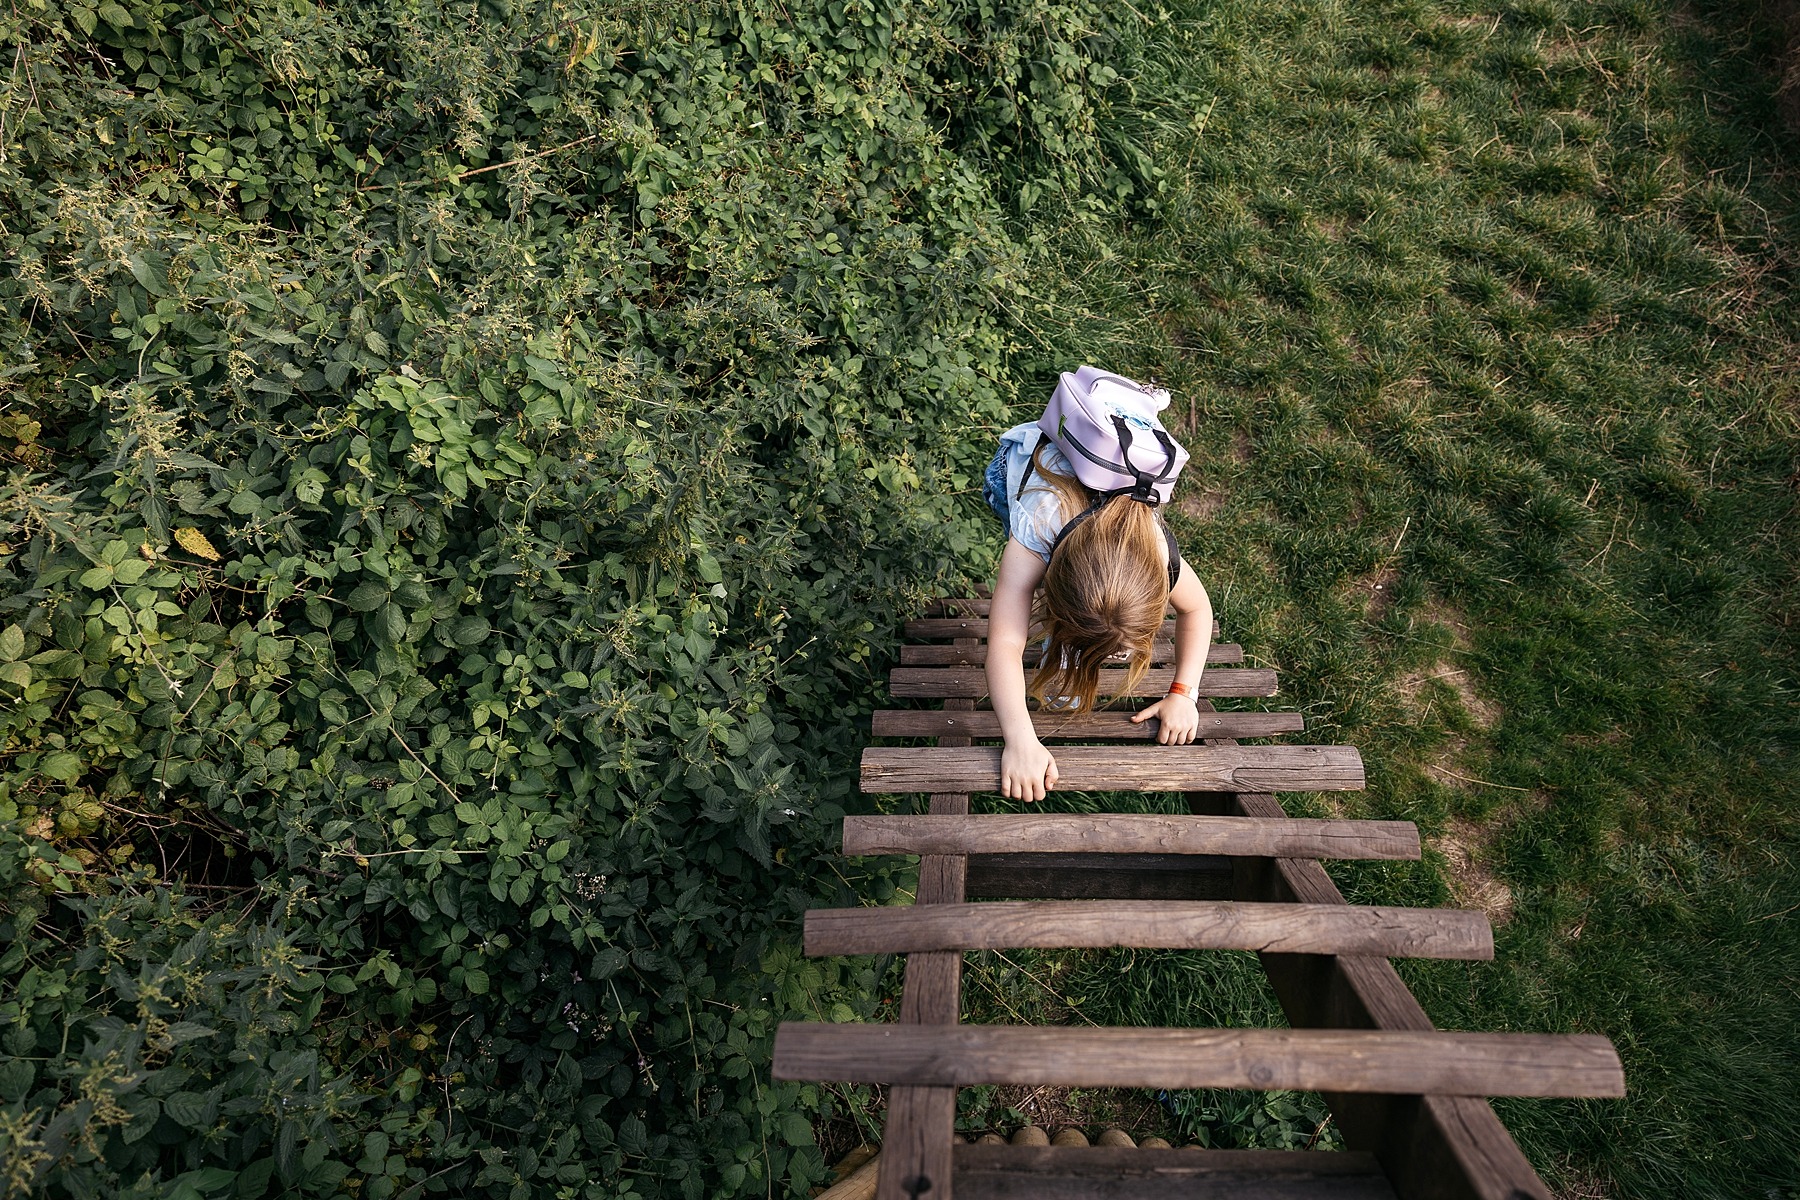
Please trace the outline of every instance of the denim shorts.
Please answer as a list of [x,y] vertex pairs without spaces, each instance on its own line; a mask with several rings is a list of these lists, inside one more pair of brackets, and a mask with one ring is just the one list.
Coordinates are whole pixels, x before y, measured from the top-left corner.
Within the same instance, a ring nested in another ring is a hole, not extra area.
[[1010,532],[1010,504],[1007,492],[1007,447],[1003,444],[986,469],[984,477],[983,497],[1001,522]]

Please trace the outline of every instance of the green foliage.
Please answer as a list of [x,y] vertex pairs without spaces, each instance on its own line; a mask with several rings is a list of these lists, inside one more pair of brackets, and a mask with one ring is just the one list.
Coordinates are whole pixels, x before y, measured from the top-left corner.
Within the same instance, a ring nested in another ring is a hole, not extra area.
[[1330,1123],[1330,1113],[1322,1098],[1311,1093],[1207,1090],[1172,1094],[1170,1101],[1180,1132],[1207,1148],[1248,1148],[1289,1150],[1331,1150],[1344,1148]]
[[28,0],[0,20],[14,81],[3,113],[0,428],[0,692],[0,881],[7,918],[1,1156],[9,1185],[61,1195],[729,1196],[803,1190],[824,1172],[807,1119],[837,1103],[823,1090],[768,1081],[768,1040],[784,1015],[866,1016],[877,987],[865,970],[798,956],[796,914],[816,899],[892,889],[885,869],[847,880],[821,872],[853,780],[854,719],[871,703],[875,658],[901,617],[985,552],[956,518],[1011,396],[1001,312],[1019,290],[1022,252],[1001,220],[1013,186],[1123,189],[1092,139],[1102,22],[1093,4],[1024,0],[754,7],[372,4],[263,0],[212,10],[154,0],[52,6]]

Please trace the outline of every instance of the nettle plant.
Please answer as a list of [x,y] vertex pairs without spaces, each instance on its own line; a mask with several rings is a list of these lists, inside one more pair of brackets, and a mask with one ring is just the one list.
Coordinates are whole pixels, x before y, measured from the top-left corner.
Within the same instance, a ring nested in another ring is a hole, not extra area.
[[210,13],[156,0],[49,6],[28,0],[0,19],[26,104],[7,108],[0,324],[0,897],[0,1164],[8,1189],[59,1195],[741,1195],[803,1190],[824,1173],[810,1121],[865,1098],[767,1080],[768,1040],[783,1015],[865,1016],[881,987],[872,968],[803,960],[795,915],[817,899],[889,894],[896,866],[826,869],[887,631],[985,553],[971,538],[972,483],[1010,397],[1003,315],[1028,286],[1004,217],[1018,177],[1071,192],[1130,186],[1092,142],[1103,26],[1091,3],[804,4],[765,12],[641,4],[597,16],[577,6],[249,3]]

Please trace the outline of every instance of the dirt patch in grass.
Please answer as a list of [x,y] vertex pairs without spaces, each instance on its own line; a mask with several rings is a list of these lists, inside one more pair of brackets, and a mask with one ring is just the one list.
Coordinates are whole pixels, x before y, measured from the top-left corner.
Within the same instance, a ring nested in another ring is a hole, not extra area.
[[1442,625],[1450,631],[1453,639],[1452,648],[1458,651],[1468,650],[1470,644],[1468,622],[1462,611],[1445,602],[1433,599],[1420,605],[1414,623],[1430,623]]
[[1450,27],[1466,31],[1481,30],[1485,31],[1497,29],[1501,18],[1494,14],[1472,14],[1468,15],[1443,17],[1441,23]]
[[1391,565],[1385,565],[1358,583],[1357,588],[1363,595],[1363,604],[1366,621],[1373,623],[1382,619],[1392,607],[1395,586],[1399,578],[1399,570]]
[[[1502,714],[1499,706],[1477,694],[1467,669],[1452,666],[1441,658],[1436,662],[1403,675],[1395,681],[1396,690],[1405,704],[1416,711],[1429,706],[1430,699],[1420,700],[1431,682],[1438,681],[1447,685],[1455,694],[1463,710],[1477,729],[1487,731],[1496,725]],[[1460,611],[1440,601],[1431,601],[1421,605],[1415,618],[1415,625],[1439,624],[1451,632],[1451,652],[1466,652],[1470,646],[1469,631],[1466,619]]]
[[1495,875],[1489,865],[1491,843],[1500,829],[1495,824],[1484,825],[1458,818],[1453,819],[1445,833],[1431,840],[1431,845],[1446,858],[1449,885],[1460,907],[1482,911],[1494,926],[1503,925],[1513,916],[1514,898],[1509,886]]
[[1409,707],[1419,708],[1419,698],[1431,681],[1442,681],[1453,690],[1469,719],[1483,732],[1494,727],[1502,714],[1498,705],[1484,699],[1476,693],[1466,670],[1447,666],[1440,662],[1431,667],[1408,673],[1396,681],[1396,688]]
[[1177,508],[1186,515],[1197,520],[1212,520],[1223,509],[1230,495],[1222,488],[1208,485],[1197,492],[1188,493],[1176,502]]
[[1480,910],[1496,927],[1507,923],[1515,912],[1515,899],[1510,887],[1494,870],[1495,845],[1503,834],[1526,815],[1543,811],[1550,803],[1546,791],[1536,788],[1483,820],[1452,818],[1444,832],[1428,840],[1429,844],[1446,858],[1447,882],[1459,906]]

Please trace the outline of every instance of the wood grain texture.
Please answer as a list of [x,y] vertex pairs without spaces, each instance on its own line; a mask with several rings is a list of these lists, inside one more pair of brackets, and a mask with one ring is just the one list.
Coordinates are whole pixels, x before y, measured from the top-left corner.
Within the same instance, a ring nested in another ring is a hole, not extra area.
[[[985,667],[895,667],[889,674],[889,693],[898,698],[956,698],[981,699],[987,696]],[[1277,673],[1266,668],[1205,668],[1195,689],[1198,695],[1216,697],[1267,697],[1277,694]],[[1150,668],[1133,688],[1126,689],[1127,672],[1110,668],[1099,671],[1099,696],[1162,697],[1175,676],[1172,668]]]
[[877,1200],[909,1200],[913,1196],[912,1181],[922,1179],[930,1182],[930,1188],[918,1194],[940,1200],[949,1200],[953,1193],[952,1139],[955,1119],[956,1089],[952,1086],[896,1086],[887,1090],[887,1110],[884,1125],[876,1194]]
[[1418,832],[1411,822],[1143,814],[1064,814],[1042,813],[944,817],[920,815],[851,815],[843,820],[843,853],[847,855],[901,854],[1056,853],[1152,853],[1352,859],[1415,860],[1422,856]]
[[805,917],[805,953],[817,956],[1039,948],[1139,948],[1242,950],[1311,954],[1340,954],[1468,960],[1493,958],[1492,930],[1485,915],[1474,911],[1364,906],[1250,903],[1231,901],[1068,901],[1056,900],[809,910]]
[[877,1151],[873,1156],[842,1179],[817,1195],[813,1200],[873,1200],[876,1194],[880,1168],[880,1155]]
[[[906,962],[900,1019],[904,1022],[930,1023],[953,1023],[960,1018],[961,953],[939,953],[910,956]],[[921,857],[915,905],[960,904],[964,899],[966,857],[930,855]],[[961,793],[941,793],[930,796],[930,815],[944,819],[968,819],[969,797]]]
[[968,1086],[991,1083],[1091,1087],[1225,1088],[1494,1096],[1616,1097],[1623,1095],[1623,1076],[1616,1053],[1605,1038],[1588,1035],[1285,1029],[1067,1028],[785,1023],[778,1029],[774,1050],[775,1078]]
[[[1130,749],[1100,746],[1065,746],[1055,751],[1060,791],[1190,791],[1223,790],[1335,791],[1360,789],[1364,783],[1362,759],[1354,747],[1272,746],[1233,747],[1156,745]],[[864,750],[861,767],[861,790],[878,793],[937,792],[993,792],[998,790],[1002,747],[934,748],[869,747]]]
[[960,1200],[1396,1200],[1373,1155],[1355,1152],[1249,1151],[1161,1152],[1099,1146],[1080,1148],[995,1145],[970,1145],[953,1148],[955,1182]]
[[[1004,736],[997,713],[990,710],[956,711],[913,709],[885,709],[873,713],[872,734],[882,737],[941,737],[953,734],[971,738],[998,738]],[[1052,714],[1032,712],[1033,727],[1041,740],[1064,739],[1154,740],[1161,726],[1156,717],[1141,723],[1132,723],[1133,712],[1103,710],[1090,713]],[[1305,727],[1302,714],[1295,712],[1228,712],[1201,714],[1198,738],[1255,738],[1300,731]]]
[[[1477,1097],[1328,1093],[1324,1096],[1350,1147],[1375,1152],[1401,1200],[1550,1200],[1551,1194],[1485,1099]],[[1433,1024],[1387,960],[1303,955],[1262,955],[1263,967],[1292,1026],[1427,1031]],[[1303,860],[1237,860],[1234,892],[1240,899],[1343,904],[1342,895],[1318,862]],[[1232,797],[1233,812],[1262,819],[1286,815],[1274,795],[1248,793]]]
[[968,898],[1190,900],[1232,898],[1234,879],[1230,858],[1204,855],[1116,854],[1021,854],[969,855],[965,893]]
[[[987,658],[987,643],[978,642],[971,646],[931,644],[909,644],[900,646],[900,664],[914,666],[983,665]],[[1207,664],[1233,664],[1243,662],[1242,646],[1234,644],[1215,644],[1208,647]],[[1152,645],[1151,662],[1155,665],[1168,665],[1174,662],[1175,645],[1171,639],[1159,638]],[[1035,667],[1041,659],[1041,645],[1034,644],[1027,647],[1021,656],[1025,667]]]
[[[950,1150],[956,1112],[956,1088],[896,1086],[888,1090],[883,1142],[885,1151],[878,1174],[877,1200],[900,1200],[913,1196],[915,1182],[925,1180],[936,1200],[952,1200],[953,1186]],[[900,1017],[902,1022],[929,1025],[955,1024],[960,1018],[961,953],[949,952],[911,955],[906,962]],[[915,904],[959,903],[963,901],[967,859],[960,856],[925,856],[921,858]],[[963,793],[950,792],[930,795],[929,814],[950,819],[969,814],[969,796]],[[969,746],[968,737],[944,736],[939,745],[952,748]],[[949,700],[944,707],[952,711],[973,709],[971,700]]]

